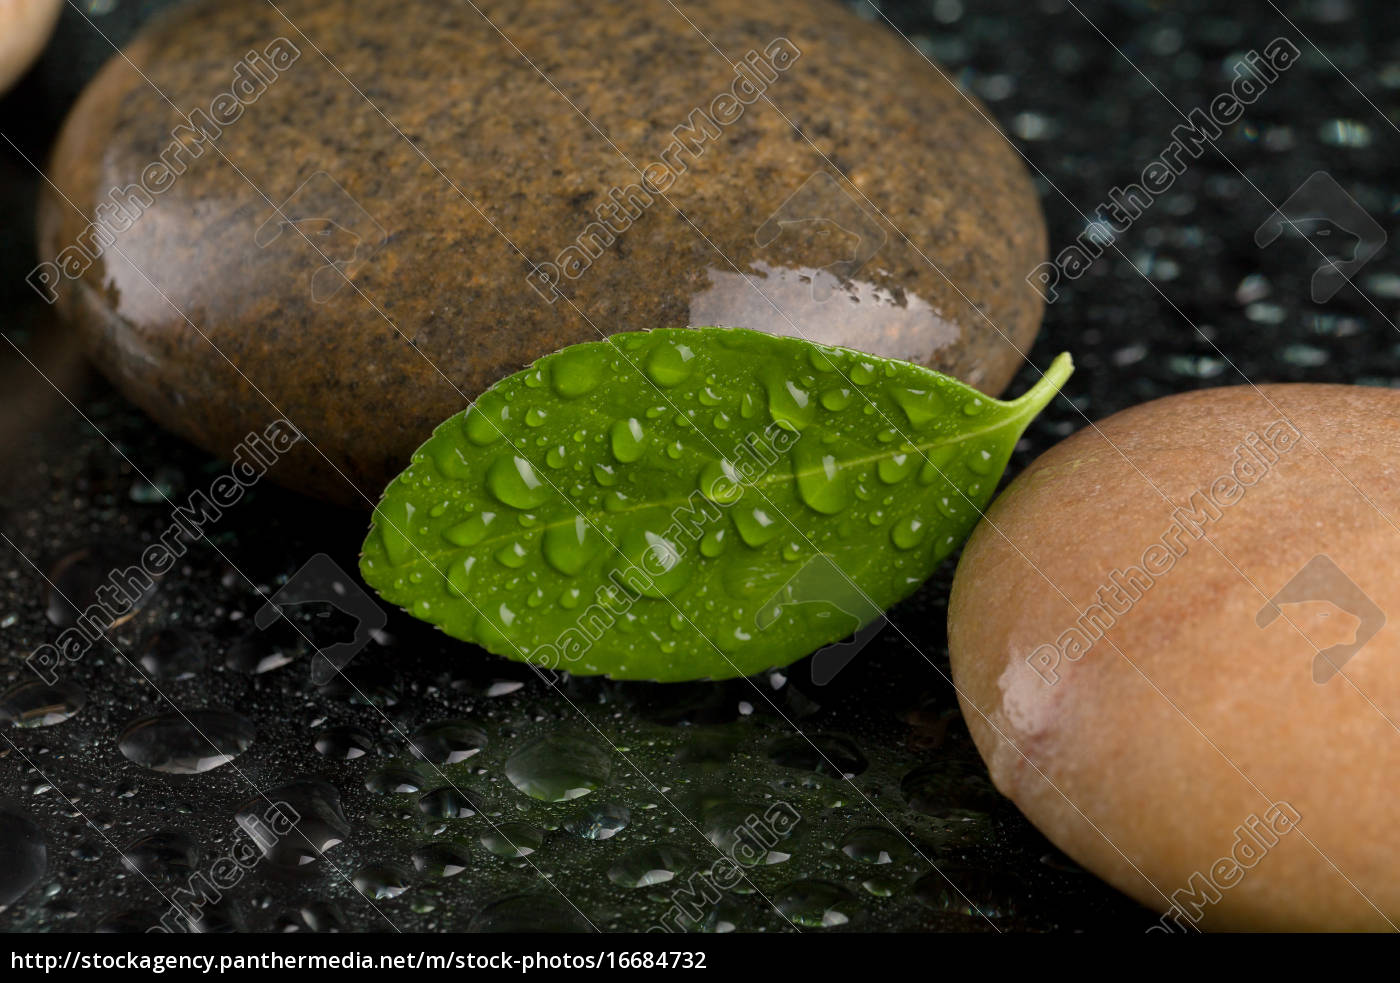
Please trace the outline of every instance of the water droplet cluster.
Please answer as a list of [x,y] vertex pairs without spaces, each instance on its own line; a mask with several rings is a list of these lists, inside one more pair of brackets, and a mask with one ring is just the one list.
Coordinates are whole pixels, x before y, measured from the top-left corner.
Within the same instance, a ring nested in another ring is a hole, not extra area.
[[[632,679],[728,678],[786,664],[854,630],[863,613],[843,608],[842,596],[854,593],[883,610],[909,594],[967,535],[988,501],[1028,413],[917,366],[742,330],[692,329],[618,335],[562,351],[497,384],[464,413],[443,423],[386,492],[363,550],[362,573],[383,596],[455,636],[511,658],[569,672]],[[840,585],[795,587],[805,566],[825,556]]]
[[[241,592],[224,589],[218,615],[192,623],[178,617],[188,606],[159,596],[112,640],[132,661],[97,652],[50,685],[9,673],[0,703],[16,752],[0,756],[11,798],[0,800],[0,926],[13,929],[66,926],[139,933],[171,917],[160,899],[237,854],[251,863],[250,873],[189,926],[202,931],[451,931],[620,931],[662,926],[691,932],[941,928],[1020,925],[1023,890],[988,847],[1008,850],[1004,824],[1015,816],[972,761],[965,733],[957,760],[908,749],[925,727],[872,739],[822,729],[822,691],[782,672],[718,683],[656,685],[567,677],[550,686],[522,665],[460,658],[460,646],[383,638],[325,687],[307,685],[307,634],[316,638],[317,616],[304,611],[284,631],[249,632],[236,612]],[[717,863],[730,864],[721,891],[698,906],[677,903]],[[1052,867],[1030,858],[1051,885],[1094,884],[1060,857]],[[162,673],[139,658],[149,652],[175,653],[188,672]],[[255,672],[231,651],[282,652]],[[1044,850],[1028,830],[1019,849]]]

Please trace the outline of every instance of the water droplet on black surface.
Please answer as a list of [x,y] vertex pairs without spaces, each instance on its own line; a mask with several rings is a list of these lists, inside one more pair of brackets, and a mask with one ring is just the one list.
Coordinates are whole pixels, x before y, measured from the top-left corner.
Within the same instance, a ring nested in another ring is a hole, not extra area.
[[446,786],[426,793],[418,801],[419,810],[426,815],[434,818],[449,819],[470,818],[485,811],[483,799],[477,794],[461,787]]
[[798,820],[797,812],[788,806],[782,813],[773,811],[781,807],[769,803],[743,802],[727,800],[709,803],[703,809],[699,825],[702,833],[721,853],[743,867],[776,862],[787,856],[774,850],[778,843],[792,835]]
[[314,743],[315,748],[320,754],[335,760],[353,760],[372,753],[374,749],[374,740],[371,734],[362,728],[352,725],[336,725],[324,729],[317,734]]
[[908,847],[903,838],[893,829],[877,827],[865,827],[853,831],[846,837],[841,848],[844,854],[854,860],[870,864],[889,864],[901,860],[909,854]]
[[387,900],[400,896],[410,888],[410,876],[408,872],[394,865],[386,864],[376,864],[363,867],[354,872],[351,879],[355,888],[373,900]]
[[815,928],[830,928],[850,924],[859,914],[860,902],[853,894],[839,885],[824,880],[804,879],[788,885],[772,896],[773,902],[784,916],[800,927]]
[[499,824],[482,832],[479,839],[483,847],[496,856],[511,858],[525,857],[539,849],[543,845],[544,833],[537,826],[521,821],[513,821]]
[[411,742],[411,749],[416,756],[435,764],[456,764],[478,754],[487,742],[486,734],[467,720],[449,719],[426,724],[415,733]]
[[61,682],[51,685],[37,681],[24,683],[13,687],[0,697],[0,722],[7,722],[22,728],[36,728],[53,726],[67,720],[79,712],[86,702],[86,692],[77,685]]
[[452,877],[471,867],[471,854],[468,848],[461,844],[450,842],[434,842],[423,846],[414,851],[412,859],[416,870],[433,877],[442,878]]
[[418,792],[422,790],[425,784],[424,776],[415,770],[398,766],[388,766],[370,773],[365,780],[365,787],[370,791],[382,794],[402,794]]
[[595,741],[585,736],[559,733],[553,733],[529,740],[506,761],[505,775],[519,790],[532,797],[547,802],[565,801],[581,797],[606,784],[611,774],[611,759],[607,751]]
[[316,863],[327,852],[350,836],[351,827],[343,812],[339,790],[327,782],[317,779],[298,779],[245,801],[234,816],[238,826],[251,838],[268,861],[282,870],[300,870]]
[[234,640],[229,646],[225,656],[225,665],[233,671],[256,675],[275,670],[295,660],[305,642],[299,637],[288,637],[296,632],[285,619],[279,619],[266,630],[250,632]]
[[[46,575],[47,600],[46,613],[51,622],[62,629],[74,626],[81,615],[91,610],[94,615],[93,623],[104,632],[124,623],[136,614],[155,592],[157,584],[136,565],[141,553],[141,547],[110,543],[103,543],[73,551],[56,562]],[[103,605],[93,608],[99,599],[98,590],[109,586]]]
[[197,863],[198,853],[195,842],[186,834],[178,830],[167,829],[154,832],[137,840],[122,850],[123,864],[127,869],[144,877],[158,881],[189,876]]
[[908,773],[901,782],[900,790],[909,806],[919,812],[940,818],[959,819],[978,818],[999,807],[1005,802],[985,775],[976,773],[966,766],[938,762],[917,767]]
[[868,766],[867,759],[853,743],[845,738],[818,734],[807,737],[797,736],[779,738],[769,745],[768,756],[771,761],[784,767],[811,771],[839,778],[846,778],[861,774]]
[[647,887],[668,882],[685,873],[695,860],[687,850],[670,845],[654,845],[636,849],[624,855],[608,869],[607,874],[609,880],[618,886],[631,889]]
[[133,762],[156,771],[175,774],[198,774],[214,769],[232,760],[251,746],[256,734],[253,724],[240,714],[225,710],[203,709],[145,717],[132,722],[122,732],[118,745],[123,755]]
[[508,934],[521,933],[584,933],[593,931],[587,918],[559,896],[537,895],[517,895],[498,900],[488,905],[470,920],[467,931],[474,933]]
[[957,913],[970,917],[995,919],[1015,914],[1016,900],[1024,888],[1014,877],[979,868],[944,866],[922,877],[914,885],[914,894],[922,902],[939,911]]
[[302,920],[310,931],[319,933],[340,932],[346,930],[346,919],[338,905],[328,901],[316,901],[308,904],[301,909],[299,913]]
[[225,896],[197,910],[191,905],[189,911],[191,917],[186,921],[190,931],[199,934],[227,934],[240,933],[246,931],[246,919],[240,906],[226,895]]
[[47,866],[47,850],[43,834],[33,820],[11,800],[0,798],[0,912],[5,909],[28,891],[43,875]]
[[630,811],[624,806],[614,803],[598,803],[587,807],[565,820],[562,827],[567,831],[585,839],[604,840],[610,838],[627,826],[630,820]]
[[153,679],[183,680],[192,678],[205,670],[206,657],[196,637],[189,631],[174,627],[157,630],[143,642],[136,656],[137,664]]

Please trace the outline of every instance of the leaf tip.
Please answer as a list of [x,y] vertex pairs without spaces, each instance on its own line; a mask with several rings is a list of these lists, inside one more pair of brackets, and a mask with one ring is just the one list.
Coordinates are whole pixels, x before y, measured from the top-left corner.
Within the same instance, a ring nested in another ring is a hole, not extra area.
[[1061,390],[1074,371],[1073,358],[1069,352],[1062,352],[1052,362],[1039,379],[1029,390],[1013,401],[1013,405],[1023,408],[1027,411],[1027,420],[1031,419],[1045,408]]

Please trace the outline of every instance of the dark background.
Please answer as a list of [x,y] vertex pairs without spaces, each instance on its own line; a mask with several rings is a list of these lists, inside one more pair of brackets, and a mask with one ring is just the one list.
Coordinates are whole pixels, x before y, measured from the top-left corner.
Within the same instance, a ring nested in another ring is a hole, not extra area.
[[[543,871],[602,930],[645,929],[669,907],[667,886],[624,891],[606,876],[634,850],[673,843],[697,865],[711,849],[690,826],[715,805],[794,801],[804,817],[783,861],[753,872],[758,892],[722,900],[707,923],[773,931],[789,928],[762,894],[800,923],[834,910],[865,930],[1143,930],[1154,917],[1074,867],[992,790],[944,680],[889,630],[832,687],[811,687],[804,662],[775,679],[666,687],[572,680],[562,699],[520,668],[451,642],[400,616],[350,670],[358,687],[310,685],[304,644],[290,631],[264,636],[249,624],[262,599],[208,544],[198,544],[138,614],[112,634],[121,653],[178,671],[161,688],[176,705],[234,707],[257,725],[258,740],[231,765],[194,777],[149,772],[120,755],[116,742],[133,718],[162,710],[162,701],[112,649],[92,654],[64,677],[88,696],[81,713],[55,728],[9,729],[0,750],[0,894],[33,883],[0,917],[1,930],[145,929],[167,909],[163,897],[235,842],[234,811],[255,793],[308,777],[337,788],[350,834],[295,878],[262,864],[202,923],[202,928],[325,929],[563,927],[574,917],[536,872]],[[1243,383],[1306,380],[1400,386],[1400,268],[1389,245],[1324,305],[1308,296],[1318,253],[1300,238],[1257,249],[1253,231],[1313,172],[1324,169],[1393,236],[1399,231],[1400,10],[1394,2],[1158,3],[1050,0],[928,0],[881,5],[897,26],[982,100],[1030,161],[1049,221],[1052,253],[1071,242],[1111,187],[1131,181],[1167,146],[1180,115],[1226,88],[1235,58],[1282,35],[1305,55],[1081,280],[1060,290],[1031,358],[1039,365],[1070,349],[1079,367],[1065,394],[1026,434],[1008,475],[1089,419],[1178,390]],[[0,684],[25,682],[24,655],[58,632],[46,574],[76,592],[167,526],[170,510],[137,469],[173,498],[208,483],[223,465],[159,430],[94,376],[75,369],[24,276],[34,263],[33,204],[40,178],[21,156],[0,140],[0,330],[49,368],[77,404],[71,407],[5,345],[0,345],[0,424],[5,472],[1,493],[0,590]],[[352,569],[366,520],[262,485],[212,532],[221,552],[268,591],[320,550]],[[412,792],[381,793],[383,767],[408,769],[390,784],[427,790],[441,784],[415,765],[387,719],[406,731],[445,717],[469,718],[490,737],[482,753],[453,768],[453,781],[480,794],[494,820],[530,823],[543,840],[529,860],[502,860],[481,847],[484,818],[428,821]],[[67,108],[112,49],[71,7],[41,61],[0,103],[0,129],[31,161],[42,162]],[[509,754],[538,734],[595,733],[629,750],[603,789],[577,802],[549,805],[525,799],[501,775]],[[891,617],[946,673],[945,610],[951,562]],[[164,2],[86,2],[99,29],[120,45]],[[631,823],[612,840],[591,840],[569,832],[570,817],[606,802],[627,807]],[[424,843],[456,841],[473,861],[467,873],[441,880],[412,860]],[[301,611],[299,628],[320,645],[343,637],[348,625],[327,609]],[[786,716],[847,769],[862,795],[802,750]],[[24,873],[35,852],[15,814],[36,824],[48,851],[42,875]],[[316,736],[330,749],[350,736],[370,750],[352,761],[317,753]],[[295,662],[261,674],[246,669],[278,651]],[[872,846],[892,852],[892,864],[862,863]],[[491,905],[519,894],[532,899],[520,907]]]

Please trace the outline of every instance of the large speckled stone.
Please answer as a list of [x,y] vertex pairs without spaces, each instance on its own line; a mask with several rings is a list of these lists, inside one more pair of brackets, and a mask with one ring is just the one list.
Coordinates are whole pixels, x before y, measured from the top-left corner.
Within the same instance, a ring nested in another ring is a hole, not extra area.
[[[375,496],[437,422],[496,380],[546,352],[615,331],[706,323],[742,325],[919,361],[998,393],[1010,379],[1038,326],[1041,304],[1023,277],[1045,254],[1044,222],[1021,162],[989,121],[898,35],[825,0],[711,0],[677,9],[663,0],[479,0],[472,4],[394,0],[196,3],[159,22],[104,68],[71,113],[51,163],[55,187],[41,209],[41,267],[34,279],[81,328],[95,361],[129,397],[167,426],[224,455],[248,433],[283,412],[309,437],[273,474],[312,493],[349,502]],[[116,238],[89,264],[73,249],[96,214]],[[221,125],[216,141],[171,133],[183,124],[174,107]],[[614,187],[635,203],[642,175],[653,180],[649,203],[603,213]],[[144,177],[150,194],[125,207],[129,224],[106,201]],[[695,126],[699,142],[672,146],[676,127]]]

